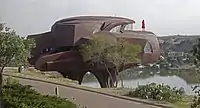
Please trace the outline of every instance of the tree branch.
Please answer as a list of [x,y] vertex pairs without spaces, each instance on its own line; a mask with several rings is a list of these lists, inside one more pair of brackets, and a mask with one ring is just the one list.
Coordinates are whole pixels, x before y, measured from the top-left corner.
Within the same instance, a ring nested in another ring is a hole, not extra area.
[[5,67],[11,60],[14,56],[15,54],[14,52],[12,55],[8,60],[8,61],[3,64],[1,68],[1,72],[0,70],[1,74],[2,74]]

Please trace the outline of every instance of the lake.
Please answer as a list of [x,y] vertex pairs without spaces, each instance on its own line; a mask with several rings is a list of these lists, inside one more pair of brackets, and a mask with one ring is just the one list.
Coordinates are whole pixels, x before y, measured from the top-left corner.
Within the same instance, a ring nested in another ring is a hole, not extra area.
[[[195,93],[192,90],[192,86],[198,85],[197,84],[198,80],[197,75],[195,71],[181,70],[152,70],[148,71],[142,70],[129,70],[127,71],[119,73],[123,80],[124,87],[129,88],[135,88],[139,85],[138,84],[142,85],[150,83],[162,83],[172,86],[170,87],[175,87],[179,88],[182,87],[185,89],[186,93],[191,95]],[[84,77],[82,85],[85,86],[96,88],[100,88],[100,86],[97,80],[93,75],[88,73]],[[117,83],[119,84],[118,87],[122,86],[121,85],[121,82]]]

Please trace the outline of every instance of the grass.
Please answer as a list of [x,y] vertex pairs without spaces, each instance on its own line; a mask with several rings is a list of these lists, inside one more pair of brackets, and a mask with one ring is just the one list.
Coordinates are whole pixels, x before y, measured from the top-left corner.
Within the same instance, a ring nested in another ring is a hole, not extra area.
[[178,102],[171,105],[175,108],[190,108],[190,104],[182,102]]
[[183,100],[175,103],[170,104],[175,108],[190,108],[190,107],[192,100],[192,96],[184,96]]
[[87,89],[100,92],[107,93],[115,95],[123,95],[129,92],[132,89],[126,88],[93,88],[85,86],[79,86],[77,81],[72,80],[67,78],[64,78],[60,76],[60,77],[56,75],[46,74],[45,73],[38,70],[32,69],[34,68],[29,68],[24,70],[20,73],[17,72],[17,68],[15,67],[11,68],[10,66],[8,69],[7,67],[4,71],[5,74],[19,76],[29,78],[35,78],[45,80],[52,82],[54,82],[62,84],[66,84],[71,86],[75,86],[75,87]]
[[61,83],[66,83],[72,85],[76,85],[79,83],[76,81],[74,81],[70,79],[57,76],[49,74],[36,70],[32,68],[29,68],[24,70],[20,73],[17,72],[17,68],[13,67],[14,68],[6,68],[4,72],[5,74],[19,76],[31,78],[45,79],[44,80],[56,82]]
[[[17,70],[17,68],[6,68],[4,72],[5,73],[9,75],[22,76],[22,77],[33,78],[41,79],[53,82],[61,83],[62,84],[66,84],[71,86],[75,86],[79,88],[82,88],[91,90],[101,92],[108,93],[114,95],[120,95],[122,96],[126,94],[130,91],[134,89],[126,88],[94,88],[83,86],[78,86],[78,85],[77,81],[74,81],[67,78],[60,77],[47,74],[44,74],[43,72],[33,69],[27,69],[23,71],[21,72],[23,73],[18,73]],[[192,96],[185,96],[183,100],[175,103],[168,103],[164,102],[152,101],[160,104],[166,104],[174,107],[175,108],[190,108],[191,100],[192,102]]]
[[78,108],[76,104],[65,98],[62,98],[54,95],[43,95],[32,88],[28,85],[20,85],[18,81],[11,78],[11,77],[4,80],[4,85],[2,89],[3,97],[3,99],[7,107],[12,108],[45,108]]

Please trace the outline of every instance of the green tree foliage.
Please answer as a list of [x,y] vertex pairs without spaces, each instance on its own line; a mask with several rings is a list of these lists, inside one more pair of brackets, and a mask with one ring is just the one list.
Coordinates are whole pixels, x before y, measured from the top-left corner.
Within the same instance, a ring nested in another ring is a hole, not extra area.
[[[196,95],[195,97],[194,95],[193,103],[191,104],[191,108],[198,108],[200,105],[200,88],[198,84],[197,86],[195,86],[193,87],[193,91],[195,91]],[[197,45],[194,45],[193,48],[192,52],[195,57],[196,57],[195,64],[198,68],[200,65],[200,39],[198,39],[198,41]],[[199,70],[197,70],[198,75],[199,74]]]
[[176,102],[182,99],[183,96],[185,92],[183,88],[178,89],[176,88],[172,88],[168,85],[152,83],[151,84],[143,85],[139,85],[134,91],[130,91],[126,96],[134,97],[138,97],[144,99],[151,99],[159,101]]
[[123,70],[123,69],[127,64],[139,63],[140,61],[138,57],[138,53],[141,51],[141,47],[138,45],[134,45],[128,42],[123,39],[118,39],[111,37],[106,37],[101,35],[96,36],[98,35],[92,37],[91,41],[88,42],[81,47],[81,53],[85,61],[88,62],[88,61],[94,65],[97,65],[95,66],[106,68],[112,80],[113,76],[112,77],[108,69],[111,68],[115,70],[116,71],[114,71],[116,75],[121,71]]
[[30,50],[35,47],[35,44],[33,40],[27,39],[16,34],[16,32],[7,27],[5,27],[5,25],[1,23],[0,26],[0,44],[0,69],[1,67],[0,74],[1,74],[0,76],[1,86],[2,84],[2,73],[5,67],[10,63],[15,63],[19,66],[20,65],[24,65],[28,63],[28,59],[30,56]]
[[67,99],[61,98],[56,96],[42,95],[30,87],[32,86],[26,85],[25,86],[18,83],[19,82],[11,78],[7,78],[5,82],[6,82],[2,89],[3,95],[3,99],[7,108],[77,108],[77,106],[71,102],[66,100]]
[[195,45],[193,46],[193,50],[191,51],[196,58],[195,63],[196,66],[199,66],[200,62],[199,64],[200,58],[200,39],[198,39],[198,41],[197,45]]

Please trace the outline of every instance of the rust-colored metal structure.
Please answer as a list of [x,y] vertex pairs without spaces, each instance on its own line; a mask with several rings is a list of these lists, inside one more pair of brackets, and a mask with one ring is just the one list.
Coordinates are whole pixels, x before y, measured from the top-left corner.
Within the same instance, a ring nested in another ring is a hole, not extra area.
[[[32,57],[29,62],[36,67],[34,68],[44,71],[57,71],[65,77],[75,80],[79,81],[80,85],[84,76],[88,71],[92,73],[98,80],[102,88],[103,87],[108,87],[108,80],[109,76],[104,68],[95,67],[91,67],[86,64],[77,49],[78,47],[88,41],[90,41],[90,37],[94,35],[98,35],[109,36],[116,38],[123,38],[133,44],[138,44],[144,49],[140,53],[141,64],[144,64],[156,62],[160,56],[160,50],[158,41],[156,36],[154,33],[147,31],[136,31],[132,28],[135,21],[127,18],[118,17],[102,16],[80,16],[59,20],[51,27],[51,31],[45,33],[33,35],[29,35],[28,38],[33,38],[36,42],[36,47],[31,51]],[[129,64],[126,68],[133,66]]]

